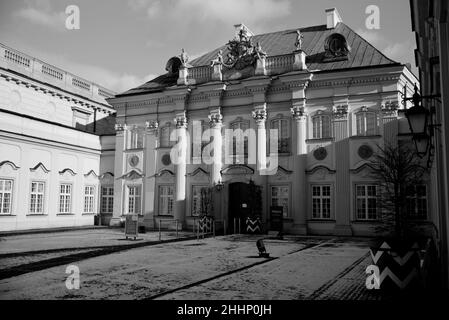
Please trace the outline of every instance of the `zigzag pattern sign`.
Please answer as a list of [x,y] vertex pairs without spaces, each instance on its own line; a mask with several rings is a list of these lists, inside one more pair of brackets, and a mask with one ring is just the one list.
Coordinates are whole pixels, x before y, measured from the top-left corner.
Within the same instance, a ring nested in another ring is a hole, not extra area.
[[405,252],[402,256],[388,245],[389,244],[384,241],[377,251],[370,249],[371,257],[375,266],[369,266],[366,271],[369,276],[366,282],[367,288],[371,289],[374,288],[378,289],[379,287],[383,289],[397,288],[404,289],[418,281],[419,277],[419,268],[421,262],[419,252],[419,247],[417,243],[414,244],[409,251]]
[[199,224],[198,224],[200,232],[203,233],[211,233],[212,231],[212,225],[214,220],[212,217],[204,216],[199,220]]
[[252,218],[248,217],[246,221],[247,230],[245,230],[249,233],[260,233],[261,231],[261,223],[260,218]]

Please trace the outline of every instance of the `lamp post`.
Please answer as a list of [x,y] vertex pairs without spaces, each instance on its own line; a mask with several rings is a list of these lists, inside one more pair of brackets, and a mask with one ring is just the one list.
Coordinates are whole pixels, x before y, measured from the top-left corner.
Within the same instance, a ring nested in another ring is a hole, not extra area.
[[406,98],[406,88],[404,88],[403,100],[404,106],[406,101],[413,101],[413,105],[410,109],[406,110],[405,114],[409,124],[410,130],[412,134],[417,154],[421,159],[430,151],[428,150],[432,148],[431,143],[431,131],[436,125],[429,123],[430,111],[422,105],[422,99],[433,99],[438,98],[439,95],[427,96],[421,96],[418,91],[416,83],[414,89],[415,92],[411,98]]

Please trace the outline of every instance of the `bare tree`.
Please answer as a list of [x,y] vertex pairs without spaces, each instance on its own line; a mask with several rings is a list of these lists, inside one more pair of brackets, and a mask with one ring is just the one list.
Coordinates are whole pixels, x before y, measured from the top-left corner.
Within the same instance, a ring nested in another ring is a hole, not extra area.
[[401,239],[405,237],[409,228],[406,209],[408,191],[417,185],[422,184],[423,177],[428,169],[422,165],[422,161],[417,155],[415,151],[411,148],[409,144],[403,144],[399,143],[398,145],[387,144],[383,147],[378,146],[378,151],[373,157],[369,164],[372,169],[372,177],[380,183],[379,208],[381,212],[381,219],[383,223],[378,229],[385,231],[394,232],[395,236]]

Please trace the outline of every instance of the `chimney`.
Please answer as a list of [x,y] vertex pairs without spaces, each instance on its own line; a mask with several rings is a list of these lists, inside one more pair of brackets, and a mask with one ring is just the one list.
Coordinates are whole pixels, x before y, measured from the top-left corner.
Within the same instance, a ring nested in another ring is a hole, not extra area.
[[337,9],[335,8],[331,8],[325,10],[327,18],[327,29],[331,29],[335,28],[338,23],[343,21],[342,20],[341,17]]

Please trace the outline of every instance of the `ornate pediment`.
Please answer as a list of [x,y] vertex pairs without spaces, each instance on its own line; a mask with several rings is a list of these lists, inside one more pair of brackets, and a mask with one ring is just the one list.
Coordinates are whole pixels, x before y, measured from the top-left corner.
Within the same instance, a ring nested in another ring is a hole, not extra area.
[[90,176],[92,176],[96,178],[98,178],[98,176],[94,170],[91,170],[83,176],[87,177],[86,178]]
[[77,175],[76,174],[73,170],[69,168],[66,168],[60,171],[59,172],[60,175],[64,175],[64,174],[68,173],[73,176]]
[[188,174],[188,175],[193,177],[198,175],[202,175],[209,176],[209,172],[208,172],[201,168],[198,168],[193,171],[193,172]]
[[155,177],[162,177],[167,176],[171,177],[175,176],[174,172],[170,170],[166,169],[162,170],[159,173],[155,174]]
[[309,174],[314,174],[320,171],[323,171],[330,174],[335,174],[336,172],[336,171],[331,169],[326,166],[322,165],[318,165],[320,166],[315,166],[315,167],[309,170],[306,170],[306,173]]
[[253,175],[255,171],[250,167],[246,165],[232,165],[222,170],[221,173],[223,175]]
[[368,163],[365,163],[354,169],[351,169],[350,172],[353,173],[358,174],[366,170],[368,171],[368,172],[373,170],[373,169],[372,165]]
[[14,163],[11,161],[7,161],[9,160],[0,162],[0,168],[4,166],[5,165],[9,165],[13,170],[17,170],[21,168],[19,167]]
[[99,176],[99,179],[104,180],[102,179],[107,179],[115,177],[113,176],[115,175],[111,172],[107,172],[103,173],[103,174]]
[[30,169],[31,172],[35,172],[36,171],[40,168],[44,173],[48,173],[51,171],[47,169],[44,164],[43,165],[41,161],[40,163],[38,163],[35,167],[31,168]]
[[118,179],[131,180],[135,180],[143,178],[145,176],[142,173],[136,170],[131,170],[131,171],[125,174]]

